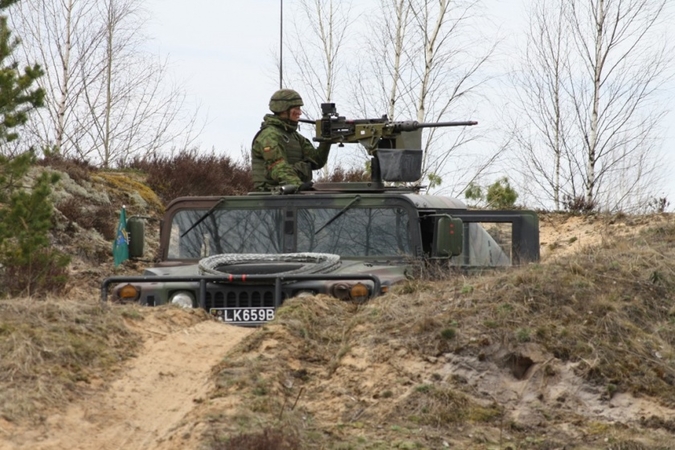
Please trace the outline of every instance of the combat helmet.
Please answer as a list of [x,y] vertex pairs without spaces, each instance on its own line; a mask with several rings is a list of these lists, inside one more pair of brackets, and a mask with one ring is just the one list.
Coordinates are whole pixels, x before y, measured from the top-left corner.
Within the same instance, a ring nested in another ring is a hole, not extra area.
[[280,113],[288,110],[294,107],[303,106],[303,102],[301,96],[297,91],[290,89],[279,89],[272,96],[269,103],[269,109],[275,113]]

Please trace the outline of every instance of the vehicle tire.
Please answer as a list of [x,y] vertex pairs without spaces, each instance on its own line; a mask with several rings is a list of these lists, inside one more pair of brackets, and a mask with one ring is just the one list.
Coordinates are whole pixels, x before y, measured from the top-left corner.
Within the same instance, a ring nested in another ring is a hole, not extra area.
[[[198,265],[200,273],[204,275],[229,275],[228,267],[240,265],[259,265],[270,266],[279,265],[279,270],[272,270],[273,273],[286,275],[301,274],[326,273],[336,269],[340,264],[340,256],[335,254],[317,253],[294,253],[290,254],[220,254],[201,259]],[[284,264],[291,268],[284,271]],[[256,274],[254,270],[247,274]],[[267,269],[264,273],[271,273]]]

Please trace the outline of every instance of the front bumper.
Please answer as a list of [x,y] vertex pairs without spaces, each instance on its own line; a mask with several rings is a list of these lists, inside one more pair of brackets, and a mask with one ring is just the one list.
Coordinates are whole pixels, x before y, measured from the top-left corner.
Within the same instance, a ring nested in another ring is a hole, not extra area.
[[[278,308],[292,291],[303,290],[325,292],[324,288],[319,290],[319,284],[312,285],[311,281],[371,281],[370,299],[382,293],[382,284],[380,278],[372,274],[317,274],[285,275],[281,274],[269,275],[233,275],[229,274],[224,276],[202,275],[172,276],[117,276],[106,278],[101,285],[101,302],[107,302],[109,294],[110,286],[125,283],[139,284],[142,290],[167,293],[173,290],[183,290],[187,283],[193,286],[196,302],[199,307],[208,311],[217,307],[253,308],[264,307]],[[171,289],[171,283],[176,283],[176,289]],[[158,303],[159,304],[167,302],[168,298]],[[234,321],[233,324],[245,324]]]

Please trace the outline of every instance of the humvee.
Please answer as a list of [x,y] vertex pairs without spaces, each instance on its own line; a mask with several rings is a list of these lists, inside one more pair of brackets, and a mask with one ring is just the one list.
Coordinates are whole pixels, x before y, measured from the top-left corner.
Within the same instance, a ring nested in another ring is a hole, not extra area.
[[[276,309],[291,297],[324,294],[343,300],[361,302],[387,292],[392,286],[412,276],[415,264],[429,264],[463,269],[517,265],[539,260],[539,231],[537,214],[524,210],[470,210],[463,202],[450,197],[420,194],[418,188],[387,186],[381,181],[353,183],[316,183],[312,191],[280,195],[272,193],[255,193],[239,196],[178,198],[169,204],[160,225],[159,262],[140,276],[116,276],[105,279],[101,287],[102,300],[134,302],[149,306],[168,304],[204,309],[223,322],[246,326],[260,325],[274,319]],[[127,224],[130,240],[130,257],[140,257],[143,252],[144,219],[130,217]]]
[[[323,103],[321,120],[300,120],[316,125],[314,141],[362,145],[370,156],[370,181],[354,183],[316,183],[311,191],[297,192],[295,186],[282,186],[273,192],[257,192],[242,196],[178,198],[168,205],[160,227],[159,263],[139,277],[110,277],[103,281],[101,288],[102,301],[107,301],[111,285],[114,301],[133,301],[150,306],[172,303],[188,307],[200,307],[224,322],[240,325],[260,325],[272,320],[278,307],[288,298],[306,295],[325,294],[347,301],[362,301],[386,293],[391,286],[412,276],[415,266],[428,264],[466,269],[516,265],[539,260],[539,236],[538,217],[534,212],[521,210],[487,211],[470,210],[464,203],[451,197],[420,194],[421,188],[417,183],[422,177],[422,129],[477,125],[474,121],[426,123],[413,121],[395,122],[386,118],[349,120],[338,114],[334,103]],[[142,219],[131,217],[128,222],[130,256],[142,256],[144,224]]]

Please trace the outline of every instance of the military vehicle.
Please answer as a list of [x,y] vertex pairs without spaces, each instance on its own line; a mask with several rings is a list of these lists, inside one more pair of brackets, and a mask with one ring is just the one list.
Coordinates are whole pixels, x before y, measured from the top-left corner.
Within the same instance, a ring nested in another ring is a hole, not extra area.
[[[368,140],[371,154],[371,181],[355,183],[315,183],[312,190],[299,192],[292,185],[270,192],[256,192],[241,196],[177,198],[168,205],[160,227],[159,262],[142,276],[117,276],[104,279],[101,288],[102,300],[131,301],[150,306],[172,303],[186,307],[203,308],[224,322],[247,326],[260,325],[274,319],[277,308],[291,297],[325,294],[347,301],[361,302],[386,293],[392,286],[413,276],[415,267],[425,265],[457,270],[516,265],[539,260],[539,232],[537,215],[530,210],[470,210],[463,202],[450,197],[421,194],[419,185],[408,185],[421,177],[421,149],[409,149],[411,139],[406,133],[415,132],[416,123],[406,122],[408,128],[403,129],[385,120],[350,122],[331,127],[340,133],[338,142],[356,142],[359,135]],[[143,255],[144,220],[130,216],[127,226],[130,237],[130,258]],[[323,120],[338,120],[332,109],[327,107]],[[330,130],[330,126],[317,123],[317,129]]]

